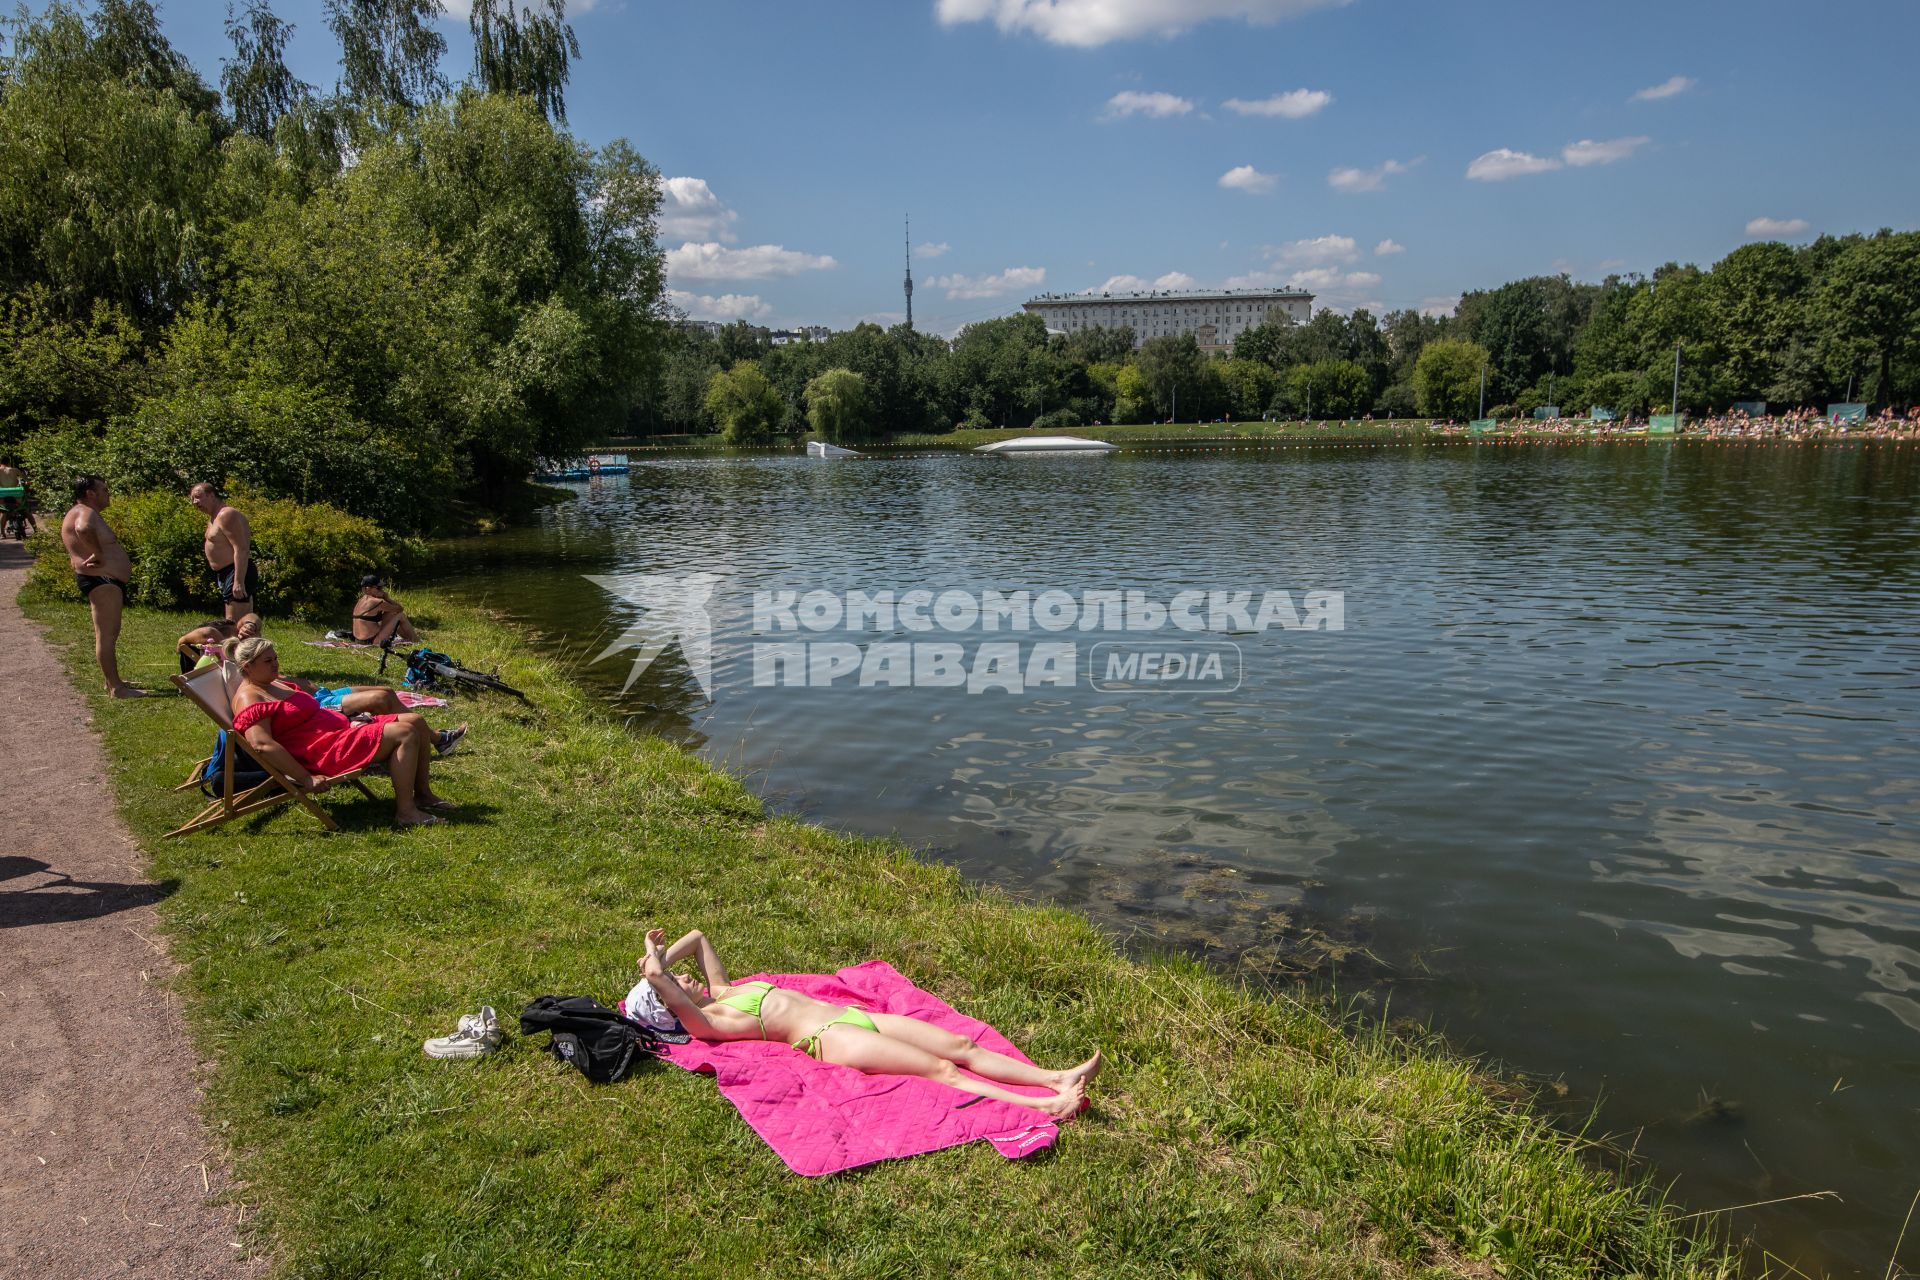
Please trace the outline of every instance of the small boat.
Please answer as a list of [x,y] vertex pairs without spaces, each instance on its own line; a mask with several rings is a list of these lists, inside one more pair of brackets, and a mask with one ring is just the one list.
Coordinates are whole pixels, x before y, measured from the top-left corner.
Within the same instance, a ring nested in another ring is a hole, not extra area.
[[856,451],[819,441],[809,441],[807,445],[807,456],[814,458],[839,458],[858,457],[863,456]]
[[1052,454],[1067,453],[1104,454],[1116,451],[1118,446],[1104,441],[1061,435],[1040,435],[1019,437],[978,447],[973,451],[1004,456],[1031,454]]
[[589,480],[599,476],[629,474],[630,469],[628,456],[624,454],[591,454],[582,459],[572,459],[557,463],[542,461],[533,474],[536,481],[574,481]]

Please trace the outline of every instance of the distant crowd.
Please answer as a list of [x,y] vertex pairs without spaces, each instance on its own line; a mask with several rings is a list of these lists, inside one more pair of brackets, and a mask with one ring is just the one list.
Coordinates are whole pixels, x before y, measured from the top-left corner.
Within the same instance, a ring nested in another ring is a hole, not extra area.
[[[1701,418],[1683,417],[1678,435],[1691,439],[1760,439],[1797,441],[1859,439],[1920,440],[1920,405],[1899,413],[1890,409],[1858,421],[1845,421],[1808,408],[1775,414],[1753,415],[1735,409]],[[1647,434],[1650,424],[1644,417],[1596,421],[1588,418],[1503,418],[1497,425],[1502,432],[1594,438]],[[1442,434],[1461,435],[1470,432],[1470,424],[1435,421],[1429,427]]]

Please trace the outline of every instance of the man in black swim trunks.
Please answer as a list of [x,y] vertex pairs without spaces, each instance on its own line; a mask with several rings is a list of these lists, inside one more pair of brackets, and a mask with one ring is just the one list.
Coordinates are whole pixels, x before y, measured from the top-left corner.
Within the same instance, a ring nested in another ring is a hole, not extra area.
[[63,518],[61,534],[81,597],[89,603],[94,627],[96,657],[111,695],[116,698],[144,697],[146,693],[121,679],[117,666],[117,644],[131,567],[128,554],[102,516],[111,499],[105,479],[89,474],[76,479],[73,488],[75,503]]
[[257,611],[254,601],[258,586],[258,570],[252,552],[250,524],[244,515],[225,503],[214,485],[203,480],[190,489],[190,500],[209,520],[204,539],[204,552],[210,568],[214,571],[226,617],[233,622],[248,613]]

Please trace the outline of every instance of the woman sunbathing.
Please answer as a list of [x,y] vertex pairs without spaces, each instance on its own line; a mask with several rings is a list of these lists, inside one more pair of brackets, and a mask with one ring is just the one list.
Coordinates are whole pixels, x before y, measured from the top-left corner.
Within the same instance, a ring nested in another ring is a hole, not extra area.
[[430,825],[441,821],[431,811],[449,811],[457,807],[435,795],[429,784],[429,765],[436,739],[423,717],[412,712],[374,716],[364,721],[351,721],[339,711],[321,707],[310,694],[279,682],[278,658],[271,640],[256,637],[228,640],[224,654],[240,668],[241,684],[232,697],[234,728],[245,736],[249,752],[287,775],[296,785],[319,793],[330,787],[332,775],[351,773],[375,762],[387,761],[395,792],[395,822],[402,826]]
[[[653,929],[646,934],[647,951],[640,964],[649,988],[692,1036],[707,1041],[778,1039],[817,1059],[868,1073],[917,1076],[969,1093],[1009,1102],[1064,1119],[1085,1106],[1087,1085],[1101,1067],[1100,1053],[1068,1070],[1048,1070],[978,1046],[972,1039],[915,1018],[833,1005],[763,981],[733,984],[714,949],[698,929],[665,948],[663,930]],[[706,990],[691,977],[669,973],[672,966],[688,956],[695,957],[704,977]],[[1000,1083],[1043,1087],[1053,1092],[1040,1097],[1017,1093],[963,1074],[961,1069]]]

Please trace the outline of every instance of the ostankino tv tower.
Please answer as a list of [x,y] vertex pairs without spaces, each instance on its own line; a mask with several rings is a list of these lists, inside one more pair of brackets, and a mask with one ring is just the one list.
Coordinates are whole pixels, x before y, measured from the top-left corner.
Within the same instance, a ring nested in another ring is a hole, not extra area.
[[913,325],[912,310],[913,283],[911,273],[910,214],[906,221],[906,271],[904,283],[906,310],[906,326],[910,331]]

